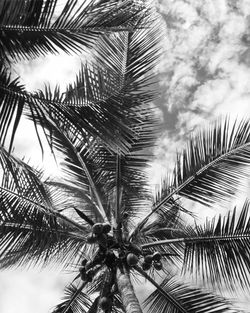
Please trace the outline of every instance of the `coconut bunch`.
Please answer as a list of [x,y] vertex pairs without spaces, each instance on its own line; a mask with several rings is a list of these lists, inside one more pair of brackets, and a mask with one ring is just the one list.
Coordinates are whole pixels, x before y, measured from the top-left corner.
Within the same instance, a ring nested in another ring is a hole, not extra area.
[[95,223],[92,227],[92,232],[87,238],[87,243],[91,244],[101,242],[106,239],[105,236],[106,235],[111,231],[111,225],[108,223]]
[[[137,265],[141,260],[141,266],[144,271],[147,271],[153,267],[156,270],[162,270],[161,254],[158,251],[154,252],[149,251],[143,252],[140,247],[132,243],[124,243],[122,244],[117,241],[114,236],[109,234],[111,231],[111,225],[108,223],[97,223],[92,226],[92,233],[88,236],[86,240],[88,244],[98,244],[99,248],[98,252],[96,256],[91,263],[84,264],[81,270],[87,273],[90,266],[92,267],[97,264],[106,264],[110,268],[115,267],[118,263],[125,264],[129,267],[133,267]],[[91,276],[91,270],[89,275]],[[85,278],[85,275],[82,276]]]

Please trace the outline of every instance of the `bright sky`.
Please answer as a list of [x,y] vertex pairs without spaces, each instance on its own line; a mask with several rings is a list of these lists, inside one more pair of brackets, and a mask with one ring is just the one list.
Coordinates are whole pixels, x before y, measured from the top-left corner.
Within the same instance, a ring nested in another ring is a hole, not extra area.
[[[166,23],[165,54],[159,69],[161,73],[161,98],[159,102],[166,127],[155,153],[156,159],[153,165],[152,176],[152,182],[156,184],[159,178],[159,174],[172,165],[173,155],[184,146],[185,137],[198,126],[202,126],[210,120],[220,115],[245,116],[250,115],[250,0],[187,0],[183,1],[173,0],[160,0],[159,8],[163,15]],[[58,301],[62,294],[59,293],[68,277],[50,272],[36,274],[33,270],[30,274],[19,270],[15,272],[6,272],[0,273],[0,313],[7,313],[47,313]],[[72,80],[77,72],[80,62],[79,57],[52,57],[46,58],[20,64],[15,68],[30,90],[43,87],[43,83],[47,81],[54,84]],[[21,140],[16,150],[24,151],[28,159],[32,150],[32,144]],[[242,298],[245,305],[250,302]]]

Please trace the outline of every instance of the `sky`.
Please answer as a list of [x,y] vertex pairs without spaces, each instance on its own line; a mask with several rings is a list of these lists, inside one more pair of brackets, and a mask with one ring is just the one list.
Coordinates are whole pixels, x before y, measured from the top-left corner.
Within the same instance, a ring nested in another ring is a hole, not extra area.
[[[163,173],[170,169],[173,165],[175,153],[183,148],[186,140],[191,132],[220,116],[229,114],[232,118],[250,116],[250,0],[187,0],[183,1],[171,0],[159,0],[158,8],[164,19],[166,33],[163,44],[164,52],[161,61],[157,70],[160,78],[160,98],[157,102],[161,111],[161,116],[164,123],[164,130],[155,150],[155,159],[150,173],[152,184],[158,184],[160,177],[159,173]],[[69,280],[69,275],[47,270],[42,272],[18,270],[12,271],[0,272],[0,313],[7,313],[42,313],[47,313],[60,299],[65,282]],[[22,78],[29,91],[42,88],[45,81],[55,84],[73,80],[80,64],[81,58],[62,55],[36,59],[31,62],[26,61],[16,65],[15,70]],[[41,157],[37,155],[33,148],[33,142],[22,140],[21,135],[16,146],[16,151],[25,151],[26,157],[41,163]],[[50,169],[57,170],[50,155],[46,155],[45,163],[50,164]],[[245,309],[250,300],[243,296],[239,301]],[[31,127],[25,122],[22,127],[28,133]],[[202,214],[212,215],[217,212],[211,211]]]

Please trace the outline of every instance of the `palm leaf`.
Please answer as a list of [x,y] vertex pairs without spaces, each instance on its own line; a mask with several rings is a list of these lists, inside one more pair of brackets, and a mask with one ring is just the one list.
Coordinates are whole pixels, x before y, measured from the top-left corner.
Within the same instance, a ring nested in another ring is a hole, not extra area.
[[36,218],[36,223],[29,219],[24,219],[23,216],[16,214],[9,218],[1,219],[0,226],[0,232],[1,236],[0,243],[1,258],[0,265],[1,268],[6,268],[14,266],[33,265],[45,266],[49,264],[61,263],[63,266],[68,265],[67,262],[71,262],[78,257],[79,251],[82,247],[85,240],[80,234],[73,232],[73,230],[59,222],[52,219],[46,220],[43,214],[33,214],[30,218]]
[[183,267],[184,271],[189,271],[197,277],[201,277],[205,282],[211,282],[214,287],[222,287],[226,285],[228,289],[234,290],[240,287],[245,288],[249,288],[250,284],[248,272],[250,272],[250,253],[249,244],[250,232],[249,230],[250,220],[248,215],[249,205],[248,199],[244,204],[238,219],[236,219],[236,212],[235,208],[232,215],[228,214],[226,218],[219,217],[218,220],[207,221],[205,225],[186,228],[186,232],[180,234],[176,233],[174,238],[147,243],[142,245],[143,250],[144,249],[167,245],[184,244],[184,254]]
[[[64,177],[66,184],[59,184],[62,187],[72,191],[79,201],[84,207],[88,217],[93,220],[99,219],[102,221],[106,220],[106,214],[103,207],[103,202],[102,195],[99,190],[94,177],[91,164],[87,163],[83,153],[78,152],[80,151],[86,146],[86,142],[82,140],[81,135],[77,136],[77,132],[74,132],[74,125],[70,124],[67,128],[62,124],[59,128],[54,121],[46,119],[43,121],[39,116],[39,121],[44,129],[49,129],[49,132],[45,132],[46,137],[50,141],[50,145],[57,149],[65,158],[61,165],[62,169],[65,174]],[[55,187],[58,183],[54,183]]]
[[[21,117],[25,102],[24,98],[17,96],[24,91],[24,86],[21,85],[18,79],[11,79],[11,77],[7,71],[1,62],[0,75],[0,90],[1,88],[0,97],[0,145],[2,145],[9,141],[9,149],[11,150],[14,138],[17,128],[19,122]],[[9,129],[11,129],[11,137],[9,137]],[[8,92],[11,90],[13,92]]]
[[181,157],[177,157],[177,164],[174,172],[173,185],[175,192],[189,199],[197,201],[207,205],[207,204],[226,201],[231,198],[231,195],[235,195],[240,188],[244,186],[244,178],[248,178],[248,171],[247,167],[250,161],[249,152],[250,148],[250,124],[249,120],[235,121],[230,130],[229,118],[222,121],[218,121],[206,131],[199,133],[190,140],[188,148],[184,150]]
[[94,205],[92,201],[85,192],[85,191],[80,188],[70,185],[65,182],[52,180],[47,179],[44,183],[49,190],[52,195],[53,193],[53,208],[58,212],[70,212],[70,214],[74,216],[74,220],[78,223],[87,227],[94,224],[93,220],[96,220],[96,217]]
[[10,57],[16,60],[23,58],[30,58],[49,53],[56,53],[61,50],[67,53],[77,52],[81,52],[83,48],[91,48],[100,34],[111,31],[120,31],[126,29],[133,29],[135,24],[146,14],[146,8],[130,0],[120,2],[112,1],[106,4],[99,5],[93,0],[89,2],[86,1],[81,4],[76,0],[67,0],[60,13],[57,8],[58,0],[38,0],[40,1],[29,0],[24,3],[17,0],[2,0],[0,7],[0,22],[1,26],[0,55],[5,59]]
[[56,307],[53,311],[53,313],[84,313],[88,312],[88,308],[90,308],[91,304],[91,300],[88,294],[81,290],[85,287],[86,283],[83,282],[78,288],[76,285],[72,284],[66,287],[65,292],[64,301],[58,305]]
[[191,312],[200,313],[204,312],[209,313],[216,313],[229,312],[227,313],[240,312],[233,309],[229,301],[223,298],[218,296],[211,293],[205,292],[197,288],[193,288],[186,284],[180,283],[172,278],[168,277],[158,286],[156,284],[156,289],[144,302],[144,304],[147,309],[149,313],[153,312],[158,313],[193,313]]
[[230,212],[227,217],[222,218],[221,215],[217,220],[207,221],[204,226],[196,226],[189,236],[193,238],[185,238],[185,244],[184,269],[201,276],[205,280],[211,281],[214,286],[218,285],[221,286],[225,284],[230,289],[234,289],[240,286],[243,288],[250,286],[249,274],[250,270],[249,263],[250,265],[250,228],[249,207],[250,203],[246,199],[238,218],[236,218],[236,207],[231,215]]
[[[60,125],[64,124],[67,128],[70,123],[82,136],[87,132],[96,138],[97,136],[112,149],[116,151],[119,147],[123,152],[127,150],[136,134],[130,127],[131,120],[134,121],[134,117],[128,117],[127,121],[124,115],[127,113],[129,108],[123,103],[123,96],[117,87],[119,75],[103,69],[90,66],[82,66],[81,70],[76,79],[76,86],[69,85],[65,93],[61,93],[57,87],[53,92],[48,85],[44,92],[41,91],[35,95],[34,99],[37,103],[36,108],[39,104],[43,109],[44,113],[48,115]],[[109,125],[112,123],[112,131]]]
[[49,261],[58,262],[63,262],[77,256],[79,250],[84,245],[86,236],[88,229],[58,212],[56,207],[60,202],[53,202],[53,193],[41,180],[41,173],[37,172],[24,162],[11,156],[2,148],[0,150],[0,170],[2,178],[0,188],[0,205],[1,209],[0,216],[0,230],[1,234],[0,247],[2,257],[0,262],[2,267],[6,267],[14,265],[28,264],[32,261],[37,264],[45,264]]
[[108,67],[121,75],[120,83],[120,87],[123,92],[125,100],[134,105],[142,102],[147,103],[151,102],[157,95],[155,88],[156,78],[156,74],[152,72],[158,62],[161,51],[161,41],[163,37],[162,26],[163,26],[161,22],[153,12],[146,19],[146,26],[148,22],[151,26],[144,29],[139,29],[132,32],[125,32],[118,35],[116,34],[110,34],[101,38],[98,42],[96,57],[95,57],[97,64],[102,64],[103,61]]
[[166,185],[168,192],[162,193],[162,197],[152,208],[152,212],[145,216],[135,231],[142,227],[149,217],[163,205],[179,195],[191,200],[199,202],[211,206],[218,202],[223,203],[228,203],[237,192],[243,190],[246,185],[246,180],[249,176],[248,167],[250,160],[250,124],[249,120],[236,121],[231,125],[228,118],[224,120],[219,120],[204,131],[200,132],[189,140],[188,148],[178,155],[176,165],[172,177],[170,185]]

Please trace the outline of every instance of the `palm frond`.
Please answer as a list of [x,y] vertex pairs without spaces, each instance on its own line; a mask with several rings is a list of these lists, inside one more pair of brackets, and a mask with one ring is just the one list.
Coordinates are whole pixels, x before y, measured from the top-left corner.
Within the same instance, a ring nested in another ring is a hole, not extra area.
[[162,26],[163,26],[159,18],[153,13],[147,17],[150,26],[143,29],[136,30],[133,32],[125,32],[117,36],[116,34],[112,34],[102,37],[98,42],[96,57],[96,61],[102,65],[103,60],[107,66],[116,72],[121,73],[122,77],[120,81],[121,87],[127,100],[128,101],[138,103],[149,102],[156,97],[155,82],[156,84],[156,75],[152,71],[158,62],[161,51],[161,41],[163,37]]
[[41,173],[37,172],[24,162],[9,155],[2,147],[0,150],[0,171],[1,175],[0,194],[0,228],[1,238],[0,242],[1,258],[0,267],[6,267],[16,265],[33,263],[40,264],[45,264],[49,261],[58,262],[63,262],[77,256],[79,251],[84,245],[86,236],[88,232],[88,227],[77,223],[66,216],[59,213],[54,206],[52,190],[48,189],[41,179]]
[[65,290],[65,292],[64,301],[58,305],[56,307],[53,311],[53,313],[86,313],[91,306],[91,300],[88,294],[81,290],[85,287],[86,283],[83,282],[80,286],[77,286],[73,284],[68,285]]
[[249,208],[250,202],[246,200],[237,219],[237,214],[236,207],[231,215],[230,212],[227,217],[220,216],[216,222],[215,218],[211,221],[207,221],[204,226],[196,226],[190,233],[190,239],[185,237],[185,252],[183,264],[185,271],[190,271],[196,275],[200,274],[204,281],[211,281],[213,286],[222,286],[226,285],[229,289],[235,289],[236,285],[243,288],[250,287],[249,272],[250,274],[250,227]]
[[60,182],[53,180],[47,179],[44,183],[47,188],[52,195],[53,201],[53,208],[58,212],[66,212],[66,213],[70,212],[70,214],[74,216],[74,220],[85,227],[88,227],[88,225],[93,225],[94,223],[93,221],[97,219],[93,202],[91,198],[81,188],[75,187],[66,183],[61,180]]
[[147,307],[148,312],[161,313],[189,313],[193,312],[197,313],[201,313],[205,312],[210,313],[217,313],[224,313],[228,312],[233,313],[240,312],[233,309],[229,301],[221,297],[190,286],[179,282],[172,278],[168,277],[159,285],[155,284],[156,289],[144,302],[145,307]]
[[103,206],[104,205],[102,197],[95,180],[94,174],[92,170],[92,164],[87,162],[83,153],[80,153],[87,144],[75,131],[74,125],[70,124],[67,128],[62,124],[59,126],[51,119],[46,118],[42,120],[39,116],[39,122],[45,130],[49,130],[45,133],[50,145],[57,149],[65,158],[61,164],[62,169],[65,174],[64,178],[66,183],[62,184],[54,183],[55,187],[57,185],[72,191],[84,208],[90,219],[99,219],[102,221],[107,219]]
[[[5,268],[28,265],[46,266],[49,264],[56,264],[60,263],[63,266],[69,266],[67,263],[79,257],[79,251],[83,246],[85,241],[83,236],[76,232],[75,232],[59,222],[51,218],[50,220],[45,220],[45,217],[41,214],[36,214],[36,223],[29,219],[24,219],[22,216],[16,214],[10,218],[1,219],[0,226],[0,235],[1,233],[0,246],[1,256],[0,267]],[[38,225],[38,215],[39,215],[40,220]],[[33,218],[34,214],[30,217]]]
[[[47,85],[44,92],[41,91],[34,96],[47,114],[59,124],[67,127],[71,123],[83,137],[86,132],[96,138],[100,138],[106,144],[108,148],[116,152],[120,149],[122,153],[127,153],[141,133],[141,129],[147,125],[147,134],[144,129],[144,140],[137,144],[137,149],[141,149],[149,146],[155,141],[156,134],[159,130],[159,122],[156,118],[155,113],[156,108],[141,101],[132,101],[124,92],[120,86],[121,73],[93,65],[82,66],[74,84],[69,84],[65,93],[61,93],[57,87],[53,92]],[[110,125],[112,122],[112,130]]]
[[152,241],[141,245],[143,249],[175,245],[184,245],[184,250],[183,271],[190,272],[196,276],[196,278],[200,277],[207,283],[211,283],[213,287],[217,287],[221,288],[225,286],[229,289],[234,290],[240,287],[245,288],[249,288],[250,284],[249,276],[250,268],[250,251],[249,247],[250,229],[250,220],[248,212],[250,203],[247,199],[237,220],[236,215],[236,208],[231,216],[230,212],[227,217],[222,218],[221,216],[216,220],[209,221],[203,226],[187,227],[185,232],[181,233],[175,233],[175,237],[162,240]]
[[98,37],[105,32],[127,30],[131,30],[140,21],[147,11],[145,7],[134,1],[128,0],[120,2],[112,1],[106,4],[98,5],[98,2],[92,0],[80,3],[76,0],[67,0],[60,12],[58,11],[57,0],[38,0],[40,1],[29,0],[24,3],[17,0],[2,0],[0,7],[0,30],[1,34],[0,47],[0,55],[4,58],[9,58],[9,56],[15,60],[22,58],[30,58],[49,53],[56,53],[61,50],[67,53],[77,52],[81,52],[83,48],[88,48],[92,47]]
[[244,119],[230,124],[228,117],[224,120],[219,120],[210,126],[207,130],[199,132],[190,139],[187,149],[177,156],[177,160],[170,185],[166,185],[167,193],[162,193],[162,197],[152,208],[152,212],[145,216],[135,231],[142,226],[149,217],[163,205],[172,200],[172,198],[179,195],[191,200],[212,206],[216,203],[228,203],[237,192],[243,190],[246,186],[246,180],[249,175],[249,171],[248,166],[250,162],[250,121]]
[[240,188],[244,186],[244,179],[248,177],[248,166],[250,162],[250,124],[249,120],[235,121],[230,130],[230,122],[227,117],[225,120],[219,120],[208,129],[193,136],[189,143],[188,148],[183,151],[182,155],[177,157],[176,167],[174,171],[173,184],[172,188],[175,189],[175,192],[189,199],[197,201],[207,205],[207,204],[230,200],[232,195],[235,195]]
[[[59,124],[67,126],[71,123],[78,133],[83,136],[87,133],[102,140],[107,146],[113,150],[121,149],[123,151],[127,151],[136,133],[130,127],[131,120],[135,119],[128,116],[128,120],[124,119],[129,109],[123,103],[121,94],[117,96],[117,79],[115,85],[114,78],[119,76],[101,68],[95,68],[91,66],[83,66],[80,72],[76,79],[77,87],[69,85],[65,93],[61,93],[57,87],[53,92],[47,85],[45,91],[41,91],[35,95],[35,99],[43,109],[44,113],[48,115]],[[112,130],[110,127],[112,122]]]
[[[24,88],[19,81],[18,78],[12,80],[10,75],[4,67],[2,63],[0,63],[1,66],[0,71],[0,90],[1,88],[0,97],[0,144],[3,145],[9,140],[9,149],[11,150],[14,138],[17,128],[19,122],[22,114],[25,102],[24,98],[18,97],[18,93],[23,92]],[[9,92],[10,89],[13,92]]]

